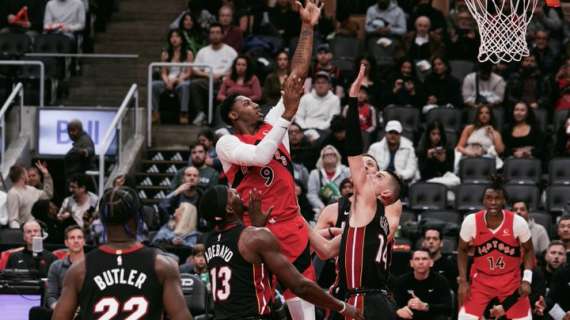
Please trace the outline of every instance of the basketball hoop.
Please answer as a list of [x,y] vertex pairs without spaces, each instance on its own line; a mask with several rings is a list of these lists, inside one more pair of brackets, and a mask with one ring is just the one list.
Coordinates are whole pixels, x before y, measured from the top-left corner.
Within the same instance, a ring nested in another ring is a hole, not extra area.
[[[477,23],[479,30],[481,42],[477,59],[481,62],[489,61],[493,63],[519,61],[525,56],[529,56],[529,51],[526,40],[527,27],[532,18],[535,8],[540,0],[465,0],[466,5]],[[555,2],[559,4],[559,0],[547,0],[548,6],[555,6]]]

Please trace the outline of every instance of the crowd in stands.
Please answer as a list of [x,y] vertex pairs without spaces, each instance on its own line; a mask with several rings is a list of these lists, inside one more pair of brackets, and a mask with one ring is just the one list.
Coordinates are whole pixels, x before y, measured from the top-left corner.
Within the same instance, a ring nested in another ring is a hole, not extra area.
[[[430,0],[421,0],[413,6],[400,5],[397,1],[380,0],[371,2],[364,21],[364,33],[359,39],[356,28],[345,12],[338,12],[336,19],[324,17],[317,28],[314,62],[307,78],[298,113],[289,130],[289,140],[298,199],[302,214],[311,223],[316,223],[323,208],[352,192],[345,151],[346,127],[344,116],[345,94],[361,63],[367,66],[364,85],[358,96],[360,125],[365,141],[365,152],[377,160],[381,169],[394,171],[407,184],[404,213],[395,246],[397,252],[409,252],[413,248],[424,248],[405,258],[404,268],[398,270],[396,299],[400,318],[411,318],[405,306],[415,305],[414,319],[444,319],[452,313],[450,290],[456,290],[457,265],[453,253],[457,245],[458,229],[464,214],[481,208],[479,195],[472,195],[478,204],[465,212],[455,205],[461,203],[460,188],[467,183],[480,186],[487,180],[468,179],[467,160],[490,160],[486,173],[504,173],[513,160],[538,160],[539,179],[510,182],[538,191],[533,203],[516,192],[510,195],[509,207],[528,221],[539,262],[533,282],[533,312],[548,319],[545,309],[537,307],[546,298],[568,312],[567,287],[570,266],[565,264],[570,254],[570,190],[566,185],[559,209],[549,205],[550,188],[557,183],[539,174],[548,171],[553,160],[570,156],[570,22],[559,9],[539,5],[527,36],[531,54],[519,63],[501,64],[475,63],[479,44],[477,26],[464,4],[458,2],[446,16],[432,6]],[[180,110],[178,123],[200,125],[206,122],[209,74],[213,76],[216,104],[233,94],[245,95],[266,109],[278,103],[300,23],[295,10],[287,0],[277,0],[274,6],[235,0],[213,8],[190,0],[188,9],[173,19],[164,49],[156,58],[166,62],[189,62],[212,67],[164,67],[153,83],[153,121],[161,122],[161,108],[168,96],[175,97]],[[30,254],[32,235],[41,232],[35,223],[28,222],[32,216],[43,223],[50,240],[68,246],[71,232],[80,230],[88,246],[105,243],[104,234],[96,213],[97,197],[88,191],[85,173],[88,167],[74,168],[93,159],[92,147],[79,130],[70,157],[68,178],[69,195],[58,210],[49,200],[53,186],[48,169],[39,161],[34,168],[13,167],[10,171],[11,188],[8,194],[9,228],[23,228],[26,245],[21,254]],[[179,260],[182,270],[197,274],[208,283],[200,235],[209,230],[198,209],[199,198],[208,187],[226,181],[216,153],[216,138],[229,131],[217,113],[211,128],[204,128],[190,148],[189,164],[170,181],[170,191],[156,208],[145,208],[144,230],[139,239],[172,252],[184,247],[193,249],[193,256]],[[414,207],[414,186],[427,182],[444,185],[443,207]],[[341,43],[357,44],[358,55],[342,57]],[[137,187],[133,177],[120,176],[114,184]],[[436,211],[452,212],[453,219],[435,219]],[[53,279],[63,266],[55,265],[46,274]],[[75,30],[64,23],[60,28],[63,32]],[[28,28],[38,28],[32,21]],[[46,253],[46,260],[56,260]]]

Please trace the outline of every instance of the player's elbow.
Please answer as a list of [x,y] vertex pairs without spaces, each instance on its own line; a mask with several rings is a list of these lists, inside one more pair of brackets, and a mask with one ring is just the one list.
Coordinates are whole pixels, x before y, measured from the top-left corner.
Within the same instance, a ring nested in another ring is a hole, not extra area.
[[295,295],[304,299],[306,299],[307,296],[310,291],[310,290],[312,283],[304,278],[303,279],[299,281],[300,282],[291,288],[291,290]]

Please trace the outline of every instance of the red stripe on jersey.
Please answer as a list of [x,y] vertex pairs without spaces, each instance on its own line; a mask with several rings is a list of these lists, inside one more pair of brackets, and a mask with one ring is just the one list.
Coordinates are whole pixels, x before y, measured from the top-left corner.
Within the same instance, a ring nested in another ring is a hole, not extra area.
[[144,247],[145,246],[141,243],[137,242],[131,246],[123,249],[113,248],[107,245],[101,245],[98,249],[106,253],[114,255],[124,254],[128,254],[136,251]]
[[[348,300],[347,303],[355,308],[362,313],[364,313],[364,295],[358,294],[354,294],[356,295],[351,295]],[[345,320],[353,320],[353,318],[349,317],[345,317]]]
[[347,289],[362,288],[362,279],[365,233],[366,227],[358,227],[360,228],[349,227],[346,244],[345,257],[345,268],[347,283]]
[[272,290],[268,274],[265,269],[264,264],[253,264],[253,270],[254,284],[255,288],[257,301],[258,305],[258,314],[262,315],[266,315],[270,313],[269,303],[272,297]]

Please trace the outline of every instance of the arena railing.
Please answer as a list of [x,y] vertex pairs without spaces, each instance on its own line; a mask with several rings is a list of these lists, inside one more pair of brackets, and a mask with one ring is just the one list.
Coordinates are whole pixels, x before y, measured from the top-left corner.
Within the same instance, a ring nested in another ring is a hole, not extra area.
[[4,163],[6,147],[6,121],[5,121],[8,110],[17,97],[19,97],[19,123],[18,136],[20,136],[22,132],[23,124],[23,117],[24,95],[24,88],[22,83],[17,83],[16,85],[7,99],[0,110],[0,116],[1,136],[0,141],[1,145],[0,150],[0,162]]
[[39,89],[39,106],[42,107],[44,106],[45,88],[45,64],[41,61],[16,60],[0,60],[0,65],[20,66],[24,66],[28,65],[33,66],[38,66],[40,70]]
[[132,84],[127,94],[123,100],[118,110],[102,140],[99,155],[99,166],[98,189],[99,196],[102,195],[105,188],[105,158],[108,151],[116,137],[118,142],[117,155],[117,167],[119,166],[122,158],[121,153],[122,150],[121,145],[121,136],[122,122],[128,113],[129,107],[134,100],[134,122],[135,134],[139,134],[141,129],[139,122],[139,102],[138,85]]
[[209,82],[208,87],[208,123],[211,124],[213,120],[213,95],[214,91],[213,80],[213,66],[204,64],[184,63],[160,62],[154,62],[148,65],[147,92],[147,147],[151,148],[152,144],[152,92],[153,70],[159,67],[191,67],[202,68],[207,69]]

